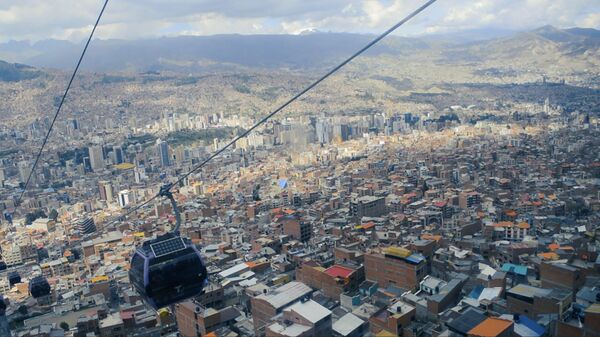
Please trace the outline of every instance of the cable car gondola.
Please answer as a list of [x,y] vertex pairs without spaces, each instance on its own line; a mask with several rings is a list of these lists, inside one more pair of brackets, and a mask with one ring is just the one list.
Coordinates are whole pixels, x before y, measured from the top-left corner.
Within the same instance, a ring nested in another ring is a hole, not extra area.
[[201,295],[207,282],[207,270],[202,260],[200,252],[190,240],[179,235],[180,215],[168,185],[161,188],[160,194],[170,199],[176,216],[177,224],[173,232],[160,236],[155,239],[144,242],[141,247],[136,250],[132,258],[129,274],[130,282],[146,302],[155,309],[159,309],[171,305],[189,298]]
[[41,276],[36,276],[30,281],[29,286],[29,291],[32,296],[37,299],[44,296],[49,295],[51,291],[51,289],[50,285],[45,277]]

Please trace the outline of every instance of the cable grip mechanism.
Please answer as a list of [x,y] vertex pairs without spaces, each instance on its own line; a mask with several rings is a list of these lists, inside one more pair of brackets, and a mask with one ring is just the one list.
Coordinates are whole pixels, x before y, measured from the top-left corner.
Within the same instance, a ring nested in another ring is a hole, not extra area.
[[171,184],[166,184],[160,187],[159,196],[165,197],[166,198],[170,200],[174,215],[175,215],[176,219],[176,225],[174,229],[173,228],[172,233],[179,234],[179,230],[181,223],[181,216],[175,199],[171,191],[169,190],[171,189],[173,185]]

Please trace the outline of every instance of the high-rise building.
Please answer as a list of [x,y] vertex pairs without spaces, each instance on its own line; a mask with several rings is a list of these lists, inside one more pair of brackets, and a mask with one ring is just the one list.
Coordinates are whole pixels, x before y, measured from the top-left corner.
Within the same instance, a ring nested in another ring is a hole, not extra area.
[[27,161],[21,161],[17,164],[18,168],[20,181],[24,183],[26,182],[31,171],[31,167],[32,165]]
[[318,120],[316,124],[316,131],[317,139],[318,143],[325,144],[331,143],[332,128],[331,124],[328,121],[324,120]]
[[96,146],[91,146],[88,150],[89,152],[89,156],[90,164],[92,171],[96,172],[101,170],[104,169],[104,159],[103,150],[102,146],[98,145],[94,145]]
[[136,183],[140,183],[142,181],[147,179],[147,177],[145,171],[144,165],[139,165],[134,168],[134,179]]
[[131,203],[133,200],[133,192],[127,189],[119,192],[118,200],[119,202],[120,207],[124,207]]
[[112,159],[114,164],[120,164],[124,162],[124,158],[122,148],[118,146],[114,146],[113,148],[112,155]]
[[84,218],[77,220],[75,224],[75,228],[81,233],[84,234],[88,234],[92,233],[96,231],[96,227],[93,218]]
[[345,124],[335,124],[333,127],[333,139],[337,142],[341,142],[346,141],[349,139],[350,133],[350,128]]
[[112,184],[108,181],[99,181],[98,183],[99,189],[100,199],[109,202],[113,202],[114,198],[114,194]]
[[160,139],[158,139],[156,143],[157,152],[160,159],[160,163],[162,167],[171,165],[170,164],[169,151],[167,142],[165,142]]
[[84,157],[82,161],[83,161],[82,166],[85,173],[90,172],[91,172],[91,165],[89,157]]

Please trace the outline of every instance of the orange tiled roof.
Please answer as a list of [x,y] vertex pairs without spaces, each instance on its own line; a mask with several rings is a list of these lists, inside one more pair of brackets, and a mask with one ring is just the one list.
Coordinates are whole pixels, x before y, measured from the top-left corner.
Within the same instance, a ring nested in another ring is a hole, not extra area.
[[513,325],[512,321],[502,319],[494,317],[489,317],[473,328],[467,334],[480,337],[493,337],[498,336],[508,329]]
[[439,242],[442,238],[442,236],[440,235],[434,235],[426,233],[421,235],[421,239],[426,240],[436,240],[434,241]]
[[517,225],[517,226],[522,229],[529,229],[530,227],[530,225],[529,224],[525,222],[522,222]]
[[537,255],[545,260],[558,260],[559,256],[555,253],[551,252],[548,252],[544,253],[540,253]]
[[362,229],[367,230],[371,228],[375,227],[375,226],[374,222],[368,222],[368,223],[361,225]]
[[551,243],[553,244],[549,244],[548,247],[551,251],[552,251],[556,250],[560,248],[560,245],[556,243]]

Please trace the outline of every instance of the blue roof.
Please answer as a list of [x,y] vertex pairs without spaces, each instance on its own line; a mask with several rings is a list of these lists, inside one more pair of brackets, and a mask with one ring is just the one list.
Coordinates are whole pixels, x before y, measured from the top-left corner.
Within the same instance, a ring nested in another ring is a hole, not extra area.
[[279,182],[279,187],[283,189],[287,187],[288,182],[287,179],[280,179]]
[[526,266],[511,264],[513,263],[505,263],[502,267],[502,271],[508,273],[508,272],[512,273],[513,272],[518,275],[525,276],[527,275],[527,268]]
[[425,258],[423,255],[419,254],[412,254],[405,259],[410,262],[417,263],[417,264],[425,260]]
[[478,299],[482,292],[484,288],[482,285],[477,285],[471,292],[468,296],[469,297],[474,299]]
[[524,325],[531,330],[538,334],[538,336],[542,336],[545,332],[545,328],[536,322],[524,315],[520,315],[519,318],[519,324],[523,324]]

